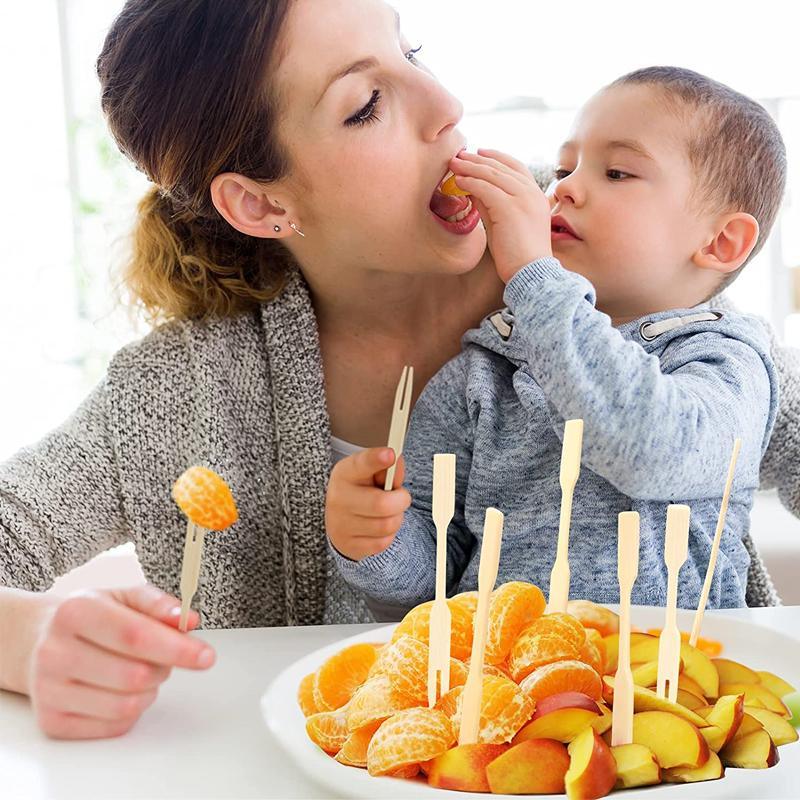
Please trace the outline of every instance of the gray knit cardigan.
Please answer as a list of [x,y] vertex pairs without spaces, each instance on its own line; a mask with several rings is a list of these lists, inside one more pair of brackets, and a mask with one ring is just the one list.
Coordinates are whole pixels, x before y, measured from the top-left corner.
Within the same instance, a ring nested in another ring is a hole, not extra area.
[[[0,585],[45,591],[56,577],[107,548],[133,540],[147,580],[178,595],[185,520],[169,495],[172,483],[187,466],[201,463],[220,473],[230,485],[239,507],[241,519],[227,531],[208,535],[196,602],[204,627],[243,627],[369,621],[372,617],[364,601],[343,582],[330,561],[324,531],[324,497],[331,464],[330,434],[316,321],[306,285],[299,272],[293,272],[280,296],[251,314],[204,323],[184,321],[165,324],[140,341],[123,348],[111,361],[106,377],[62,426],[0,466]],[[784,504],[800,515],[800,363],[796,354],[774,346],[781,382],[781,406],[773,438],[761,468],[765,486],[778,485]],[[778,602],[768,575],[748,538],[747,545],[753,557],[747,599],[751,606]]]

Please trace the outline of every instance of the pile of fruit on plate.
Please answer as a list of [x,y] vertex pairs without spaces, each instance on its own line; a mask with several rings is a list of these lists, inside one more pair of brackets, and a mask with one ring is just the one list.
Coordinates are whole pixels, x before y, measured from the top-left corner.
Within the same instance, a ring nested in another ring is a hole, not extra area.
[[310,740],[345,766],[367,769],[370,775],[425,779],[430,786],[454,790],[517,794],[566,793],[571,798],[597,798],[619,789],[663,783],[696,782],[723,778],[726,767],[760,769],[777,764],[779,746],[798,740],[789,709],[782,699],[796,690],[780,677],[718,656],[722,646],[713,640],[681,645],[679,687],[675,704],[656,693],[659,640],[653,633],[631,633],[630,660],[634,683],[633,741],[611,747],[611,732],[620,620],[612,610],[587,601],[570,601],[566,613],[545,613],[545,599],[536,585],[511,581],[492,591],[485,654],[478,743],[457,746],[462,696],[472,644],[477,592],[467,592],[447,600],[451,618],[450,689],[429,708],[427,685],[431,602],[413,608],[399,624],[388,644],[354,644],[337,653],[301,681],[297,694]]

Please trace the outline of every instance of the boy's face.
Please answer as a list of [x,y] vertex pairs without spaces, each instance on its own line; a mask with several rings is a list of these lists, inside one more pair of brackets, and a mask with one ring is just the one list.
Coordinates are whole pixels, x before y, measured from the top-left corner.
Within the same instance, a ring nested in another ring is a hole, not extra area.
[[[565,267],[588,278],[597,289],[597,306],[618,322],[661,310],[695,305],[713,292],[715,279],[693,265],[690,257],[713,237],[712,216],[695,209],[689,201],[695,184],[687,152],[685,123],[665,106],[659,89],[646,85],[629,85],[607,89],[594,96],[579,112],[567,142],[560,148],[555,182],[549,191],[553,205],[552,251]],[[563,223],[571,230],[565,231],[558,223]]]

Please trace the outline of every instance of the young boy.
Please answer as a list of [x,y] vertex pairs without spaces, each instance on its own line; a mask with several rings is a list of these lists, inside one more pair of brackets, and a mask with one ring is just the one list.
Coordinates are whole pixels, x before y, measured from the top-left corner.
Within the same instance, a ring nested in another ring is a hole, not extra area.
[[592,97],[579,114],[569,140],[562,146],[549,204],[523,165],[496,151],[462,154],[450,164],[458,184],[478,205],[508,307],[465,335],[463,351],[432,379],[414,408],[404,454],[412,506],[400,517],[404,489],[388,493],[358,483],[344,461],[332,472],[326,526],[338,568],[349,582],[376,601],[407,608],[434,596],[435,531],[431,517],[432,454],[453,451],[457,458],[456,512],[448,535],[448,593],[476,588],[484,509],[494,505],[506,514],[498,582],[528,579],[547,593],[556,549],[560,501],[559,468],[564,420],[584,419],[581,474],[575,490],[570,538],[571,595],[604,603],[617,602],[617,514],[637,510],[641,519],[639,576],[632,593],[635,604],[665,604],[664,537],[666,510],[669,503],[686,503],[692,508],[688,558],[680,573],[679,606],[695,607],[703,585],[734,438],[743,440],[708,606],[744,606],[749,557],[742,540],[777,407],[777,381],[764,328],[754,317],[717,311],[707,302],[739,273],[765,240],[779,207],[785,183],[785,149],[777,128],[762,106],[714,81],[687,70],[657,66],[625,75]]

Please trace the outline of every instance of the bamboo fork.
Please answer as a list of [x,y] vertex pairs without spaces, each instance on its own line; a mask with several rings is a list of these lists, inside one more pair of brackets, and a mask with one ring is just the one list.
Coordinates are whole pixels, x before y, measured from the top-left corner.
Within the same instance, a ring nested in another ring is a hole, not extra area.
[[632,586],[638,574],[639,550],[639,531],[640,521],[638,512],[623,512],[618,515],[618,577],[620,589],[620,622],[618,667],[615,675],[612,717],[612,746],[632,743],[633,734],[633,681],[630,664],[630,610]]
[[736,464],[741,445],[741,438],[735,438],[734,445],[729,466],[728,473],[709,561],[702,591],[695,616],[692,630],[689,641],[690,646],[696,646],[700,631],[714,573],[720,545],[721,535],[724,527]]
[[205,529],[188,519],[184,550],[182,571],[180,584],[181,600],[181,613],[179,627],[180,632],[186,632],[188,625],[188,618],[193,597],[197,589],[199,577],[205,533]]
[[657,682],[657,695],[676,703],[678,687],[681,639],[677,623],[677,598],[679,570],[687,558],[690,510],[687,505],[668,505],[666,523],[665,560],[668,570],[668,586],[665,625],[660,635]]
[[551,573],[547,613],[566,612],[569,594],[570,576],[568,557],[569,532],[574,489],[579,475],[583,430],[583,419],[573,419],[566,422],[564,432],[560,470],[560,482],[562,493],[557,550],[557,555]]
[[478,582],[478,601],[474,625],[474,635],[468,675],[462,696],[462,714],[458,741],[459,745],[477,743],[479,730],[482,695],[484,658],[487,634],[490,598],[497,576],[504,518],[503,514],[498,510],[490,507],[486,510],[480,558]]
[[429,707],[433,707],[439,697],[449,692],[451,629],[451,612],[446,600],[447,544],[447,530],[454,514],[455,500],[455,476],[456,458],[454,454],[435,454],[433,461],[433,477],[432,516],[435,524],[437,536],[436,545],[436,580],[435,599],[430,611],[429,628],[428,699]]
[[388,446],[395,451],[395,462],[388,468],[384,488],[387,492],[392,489],[396,466],[402,453],[410,409],[413,387],[413,366],[404,366],[396,391],[388,441]]

